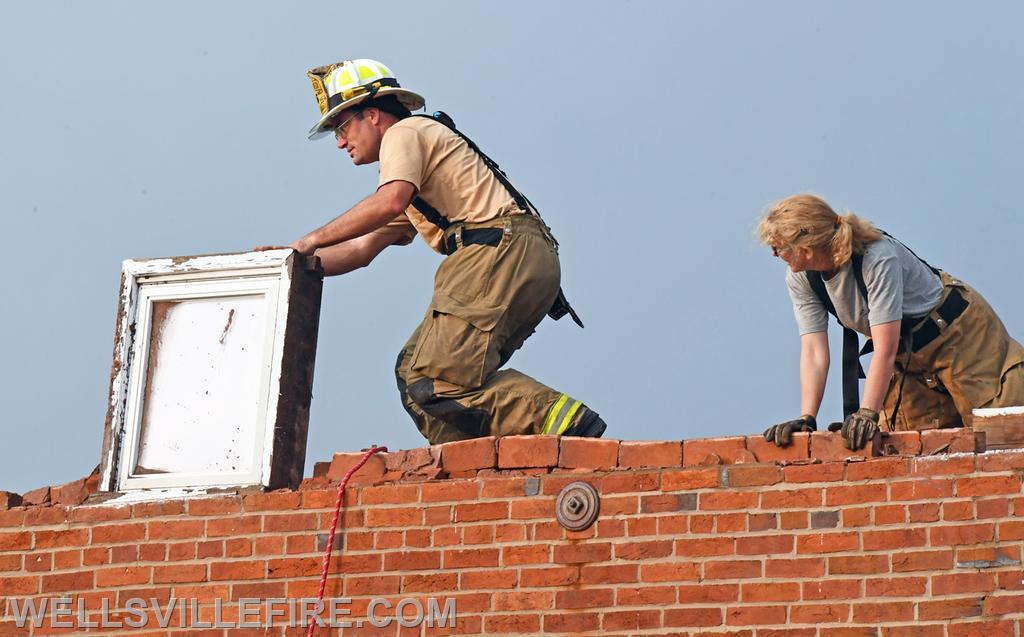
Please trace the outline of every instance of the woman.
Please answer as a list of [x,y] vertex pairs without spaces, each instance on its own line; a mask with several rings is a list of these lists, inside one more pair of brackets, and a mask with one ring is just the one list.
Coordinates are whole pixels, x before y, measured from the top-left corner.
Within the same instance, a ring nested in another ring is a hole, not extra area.
[[801,338],[800,373],[802,417],[766,429],[765,438],[780,446],[788,445],[794,431],[814,431],[829,366],[827,329],[828,313],[833,310],[841,324],[871,338],[874,353],[868,370],[860,407],[841,423],[847,449],[862,449],[881,427],[887,430],[915,430],[969,425],[974,408],[1024,405],[1024,348],[1012,338],[987,302],[973,288],[924,262],[900,242],[852,213],[839,215],[820,197],[805,194],[791,196],[773,205],[759,223],[760,240],[789,265],[786,279]]

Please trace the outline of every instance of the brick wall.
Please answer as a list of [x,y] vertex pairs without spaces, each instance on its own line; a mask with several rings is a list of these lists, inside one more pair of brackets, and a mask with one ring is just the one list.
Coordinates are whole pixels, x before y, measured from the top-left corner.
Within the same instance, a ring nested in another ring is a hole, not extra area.
[[[976,452],[981,441],[966,431],[901,434],[874,441],[866,451],[849,458],[835,434],[799,434],[792,448],[778,451],[756,436],[665,443],[535,437],[483,439],[376,456],[350,482],[327,595],[352,597],[353,619],[364,613],[371,598],[455,598],[458,634],[743,635],[753,637],[947,637],[1024,635],[1024,574],[1020,565],[1024,525],[1024,451]],[[201,617],[210,621],[216,599],[224,600],[222,620],[236,619],[239,598],[314,598],[339,476],[362,454],[339,454],[296,492],[240,493],[128,505],[74,504],[86,494],[72,485],[27,497],[28,507],[9,496],[0,517],[0,635],[75,633],[84,629],[17,628],[12,619],[14,602],[67,595],[97,615],[103,603],[118,610],[131,598],[198,599]],[[587,531],[567,532],[553,519],[555,496],[575,479],[590,482],[602,495],[598,522]],[[180,635],[301,635],[304,629],[92,629],[89,634]],[[392,626],[342,634],[421,635],[450,634],[452,629]]]

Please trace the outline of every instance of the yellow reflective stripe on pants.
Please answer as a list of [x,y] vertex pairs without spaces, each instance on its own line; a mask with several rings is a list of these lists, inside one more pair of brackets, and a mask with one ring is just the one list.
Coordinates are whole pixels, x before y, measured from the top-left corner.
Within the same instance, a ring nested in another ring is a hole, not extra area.
[[577,400],[572,400],[567,394],[561,394],[557,401],[551,407],[547,415],[542,432],[546,434],[562,435],[569,427],[574,417],[582,405],[581,401]]

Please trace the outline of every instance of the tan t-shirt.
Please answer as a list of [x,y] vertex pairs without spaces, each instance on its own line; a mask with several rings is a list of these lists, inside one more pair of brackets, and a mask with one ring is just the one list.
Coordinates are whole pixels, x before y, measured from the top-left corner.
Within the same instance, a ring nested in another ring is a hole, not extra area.
[[[478,155],[457,135],[440,122],[421,117],[413,117],[398,121],[386,131],[381,142],[379,187],[396,180],[407,181],[417,188],[417,194],[451,222],[481,223],[500,217],[522,213],[505,187],[497,180]],[[434,250],[442,252],[444,232],[410,205],[405,214],[378,231],[406,235],[406,244],[417,231]]]

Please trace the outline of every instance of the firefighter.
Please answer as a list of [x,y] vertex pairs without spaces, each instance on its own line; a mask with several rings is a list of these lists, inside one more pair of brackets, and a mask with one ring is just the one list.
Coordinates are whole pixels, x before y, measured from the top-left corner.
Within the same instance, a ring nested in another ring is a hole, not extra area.
[[857,339],[854,333],[852,354],[844,353],[844,371],[854,369],[852,376],[844,372],[844,420],[839,428],[849,449],[862,449],[880,428],[888,431],[970,426],[973,408],[1024,405],[1024,348],[1009,336],[1002,322],[982,296],[971,287],[920,259],[905,245],[853,213],[838,215],[821,197],[801,193],[782,200],[772,206],[759,225],[760,240],[788,264],[787,283],[801,339],[800,374],[802,417],[767,428],[765,438],[781,446],[789,444],[792,432],[816,430],[816,419],[824,390],[829,363],[828,313],[835,315],[843,327],[869,337],[874,351],[866,377],[862,402],[857,406]]
[[456,128],[444,113],[412,116],[411,111],[424,107],[423,97],[400,86],[390,69],[376,60],[358,59],[315,68],[308,72],[322,116],[310,132],[311,139],[333,134],[339,149],[348,153],[355,165],[380,163],[378,190],[331,221],[289,245],[299,253],[319,256],[327,275],[339,275],[367,265],[388,246],[409,244],[418,233],[430,247],[446,256],[436,273],[432,299],[423,320],[397,357],[396,378],[403,405],[424,437],[432,444],[484,436],[535,434],[600,437],[607,426],[597,413],[579,401],[513,369],[501,369],[547,314],[557,319],[568,312],[579,322],[561,291],[557,243],[536,210],[490,158]]

